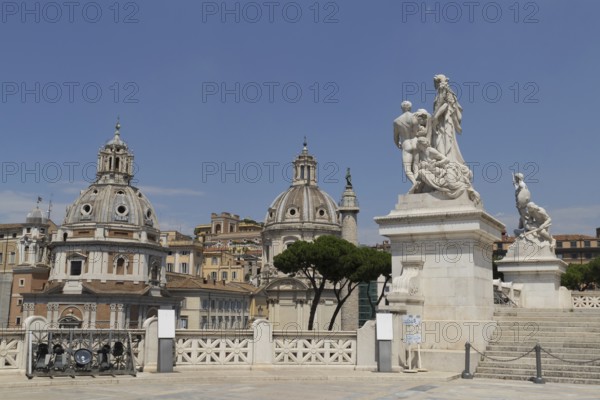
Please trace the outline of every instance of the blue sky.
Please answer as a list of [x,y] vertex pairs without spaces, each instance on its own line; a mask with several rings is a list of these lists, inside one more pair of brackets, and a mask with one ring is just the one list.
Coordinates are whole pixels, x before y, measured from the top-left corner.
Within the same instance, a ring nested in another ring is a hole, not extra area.
[[289,186],[287,166],[300,151],[304,135],[308,138],[309,150],[320,162],[320,186],[337,200],[343,191],[345,168],[350,167],[361,206],[359,241],[370,244],[381,241],[373,217],[387,214],[409,186],[401,170],[401,155],[392,142],[392,122],[400,113],[400,101],[408,98],[416,108],[433,109],[432,77],[440,72],[450,77],[464,109],[460,150],[474,170],[474,186],[480,193],[487,211],[505,223],[510,233],[518,221],[510,173],[519,170],[525,174],[534,201],[547,209],[554,221],[552,232],[593,234],[600,223],[600,191],[597,181],[597,153],[600,143],[595,117],[600,109],[600,26],[597,22],[600,1],[478,1],[473,3],[422,1],[278,1],[274,2],[196,1],[146,1],[74,2],[70,9],[61,2],[3,2],[0,11],[0,129],[3,138],[0,150],[0,223],[22,221],[39,195],[54,202],[52,218],[61,223],[65,208],[92,179],[98,148],[112,137],[116,116],[120,116],[122,137],[135,152],[136,182],[153,201],[162,229],[178,229],[190,234],[196,224],[209,222],[211,212],[227,211],[262,221],[272,200]]

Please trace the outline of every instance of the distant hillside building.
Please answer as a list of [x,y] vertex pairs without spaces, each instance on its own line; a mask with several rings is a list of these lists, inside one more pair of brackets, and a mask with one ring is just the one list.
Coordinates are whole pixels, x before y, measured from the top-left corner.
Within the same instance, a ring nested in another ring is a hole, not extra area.
[[163,231],[160,233],[162,245],[167,248],[166,267],[166,271],[197,276],[202,276],[203,248],[202,243],[188,235],[185,235],[177,231]]
[[[600,228],[596,228],[596,236],[585,235],[581,234],[558,234],[552,236],[556,241],[555,253],[557,257],[569,264],[584,264],[589,262],[595,258],[600,257]],[[494,254],[498,257],[503,257],[506,253],[509,246],[515,241],[515,237],[504,234],[501,241],[494,243]]]
[[57,231],[57,226],[49,219],[45,213],[39,209],[39,199],[38,204],[26,217],[25,223],[9,224],[0,224],[0,327],[20,327],[22,322],[23,293],[36,289],[41,289],[47,281],[49,273],[49,244],[53,233]]
[[239,215],[221,211],[221,214],[211,213],[211,224],[202,224],[195,227],[196,239],[204,245],[204,255],[202,265],[202,277],[211,280],[224,280],[228,282],[247,282],[261,272],[261,258],[262,254],[261,235],[263,225],[251,219],[240,219]]

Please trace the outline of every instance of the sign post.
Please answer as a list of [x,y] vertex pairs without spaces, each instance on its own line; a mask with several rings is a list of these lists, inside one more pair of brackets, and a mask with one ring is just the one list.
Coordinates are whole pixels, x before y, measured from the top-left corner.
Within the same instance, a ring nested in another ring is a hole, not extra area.
[[392,372],[392,348],[393,332],[392,313],[376,313],[376,336],[378,348],[378,356],[377,358],[378,372]]
[[[405,335],[404,341],[407,346],[408,356],[407,358],[408,368],[402,372],[412,373],[421,372],[428,372],[423,367],[422,369],[420,348],[421,338],[421,315],[412,316],[414,315],[404,315],[402,318],[404,327]],[[417,369],[413,369],[412,354],[412,346],[416,344],[417,346]]]
[[173,372],[173,348],[175,336],[175,310],[158,310],[158,335],[159,347],[157,372]]

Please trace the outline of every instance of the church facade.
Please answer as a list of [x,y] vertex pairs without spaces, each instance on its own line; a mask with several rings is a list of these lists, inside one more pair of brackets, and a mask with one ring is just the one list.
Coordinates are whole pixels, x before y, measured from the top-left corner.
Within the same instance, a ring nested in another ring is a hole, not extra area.
[[154,210],[148,198],[137,188],[131,185],[133,174],[133,154],[120,136],[120,126],[117,122],[115,134],[99,151],[96,180],[68,207],[64,222],[53,236],[49,247],[52,254],[47,284],[40,290],[22,294],[22,320],[32,315],[44,316],[51,325],[65,327],[100,328],[140,328],[146,318],[156,315],[158,309],[177,309],[182,299],[171,296],[166,288],[165,260],[167,249],[161,245],[158,223]]
[[[274,267],[273,259],[295,241],[313,241],[320,236],[329,235],[341,237],[357,245],[357,227],[356,218],[359,211],[358,204],[348,174],[346,189],[339,206],[332,197],[320,188],[317,183],[317,161],[308,151],[306,141],[302,151],[293,162],[294,172],[292,184],[287,190],[278,195],[267,210],[262,236],[263,250],[263,264],[261,278],[267,297],[270,322],[278,323],[279,329],[290,328],[307,329],[313,293],[309,284],[303,280],[283,274]],[[337,300],[331,288],[326,287],[315,315],[315,329],[326,329],[336,307]],[[345,303],[340,316],[336,320],[337,329],[354,330],[358,328],[358,293],[354,293]]]

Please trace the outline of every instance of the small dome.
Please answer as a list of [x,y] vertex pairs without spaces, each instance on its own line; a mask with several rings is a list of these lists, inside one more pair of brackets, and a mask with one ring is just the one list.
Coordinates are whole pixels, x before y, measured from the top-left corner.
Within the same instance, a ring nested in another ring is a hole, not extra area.
[[68,208],[64,223],[69,224],[86,222],[99,223],[121,223],[130,224],[142,227],[149,226],[158,229],[158,222],[152,205],[139,189],[128,185],[108,184],[93,184],[84,190],[76,201]]
[[330,196],[315,185],[295,185],[279,195],[273,202],[268,211],[265,220],[265,228],[278,223],[304,223],[309,222],[317,224],[330,225],[335,225],[339,228],[338,215],[338,211],[336,203]]
[[37,225],[42,224],[46,224],[47,222],[47,218],[41,210],[36,206],[31,212],[27,214],[26,221],[27,224],[35,224]]

